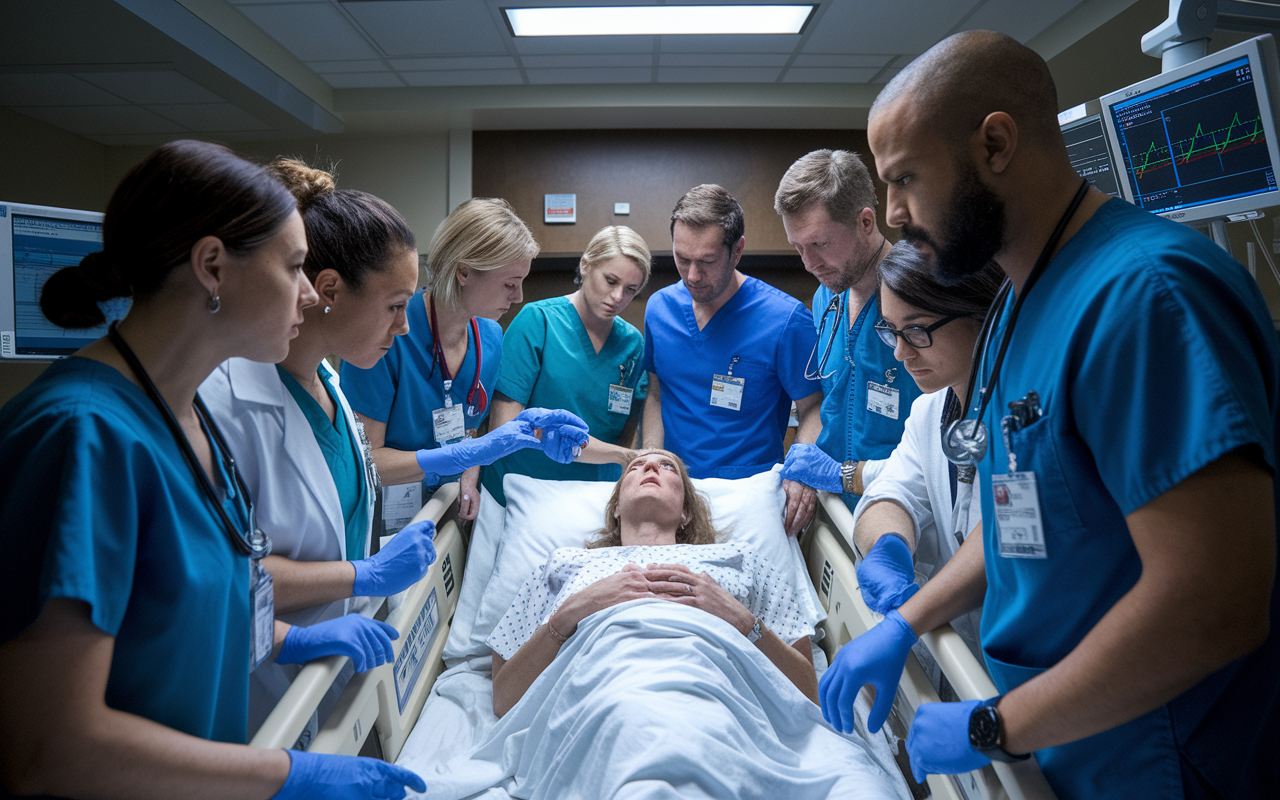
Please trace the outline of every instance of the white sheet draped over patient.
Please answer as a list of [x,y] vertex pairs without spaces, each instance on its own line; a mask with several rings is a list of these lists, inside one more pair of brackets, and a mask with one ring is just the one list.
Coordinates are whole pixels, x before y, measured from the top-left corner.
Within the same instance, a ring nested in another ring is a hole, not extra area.
[[660,600],[636,600],[588,616],[523,698],[470,752],[440,764],[428,751],[400,761],[426,779],[429,798],[627,798],[901,798],[909,797],[886,752],[878,753],[863,740],[838,734],[823,721],[819,710],[753,645],[728,623],[700,610]]

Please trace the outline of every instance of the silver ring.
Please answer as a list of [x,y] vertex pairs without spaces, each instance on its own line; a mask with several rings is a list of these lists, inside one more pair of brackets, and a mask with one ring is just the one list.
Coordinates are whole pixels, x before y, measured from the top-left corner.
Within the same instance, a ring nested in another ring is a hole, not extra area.
[[687,594],[692,594],[693,590],[693,589],[692,585],[688,584],[686,584]]

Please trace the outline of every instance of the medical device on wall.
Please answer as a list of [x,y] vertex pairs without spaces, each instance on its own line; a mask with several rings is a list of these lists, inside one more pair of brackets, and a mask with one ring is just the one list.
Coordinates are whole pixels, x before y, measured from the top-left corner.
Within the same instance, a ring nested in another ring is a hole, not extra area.
[[1059,113],[1058,120],[1071,164],[1077,173],[1088,180],[1096,188],[1114,197],[1121,197],[1116,162],[1116,149],[1104,126],[1099,101],[1093,100]]
[[1276,177],[1280,164],[1275,125],[1276,89],[1280,83],[1274,39],[1264,34],[1100,98],[1106,130],[1118,147],[1121,196],[1138,206],[1180,222],[1207,222],[1245,215],[1249,218],[1265,207],[1280,205],[1280,189]]
[[47,279],[60,268],[78,264],[85,255],[102,249],[102,213],[0,201],[0,358],[19,360],[47,360],[68,355],[106,334],[106,324],[94,329],[70,330],[56,326],[45,318],[39,308],[40,293]]

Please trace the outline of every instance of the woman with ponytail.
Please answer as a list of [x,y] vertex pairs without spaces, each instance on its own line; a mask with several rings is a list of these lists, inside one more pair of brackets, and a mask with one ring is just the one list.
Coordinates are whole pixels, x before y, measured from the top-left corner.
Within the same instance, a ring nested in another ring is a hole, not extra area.
[[51,794],[64,797],[199,798],[401,797],[405,786],[424,789],[417,775],[374,760],[245,747],[249,670],[283,644],[291,627],[272,623],[270,579],[258,563],[268,545],[255,523],[252,501],[218,426],[196,392],[217,365],[234,356],[272,363],[285,358],[306,309],[318,300],[303,271],[307,237],[293,197],[275,175],[217,145],[181,140],[157,148],[127,174],[106,207],[102,251],[54,274],[42,289],[41,308],[50,321],[65,327],[99,326],[131,299],[127,315],[103,338],[52,366],[0,411],[0,601],[0,777],[6,794]]

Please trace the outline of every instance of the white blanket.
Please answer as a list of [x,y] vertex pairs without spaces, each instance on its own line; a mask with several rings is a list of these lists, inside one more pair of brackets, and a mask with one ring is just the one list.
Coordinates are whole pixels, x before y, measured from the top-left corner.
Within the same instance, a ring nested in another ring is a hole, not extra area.
[[427,798],[573,798],[796,798],[909,798],[906,788],[886,752],[876,752],[865,740],[839,735],[822,720],[819,708],[803,696],[759,650],[728,624],[700,610],[666,602],[640,600],[612,607],[587,618],[517,705],[469,752],[442,763],[424,751],[400,760],[427,780]]

